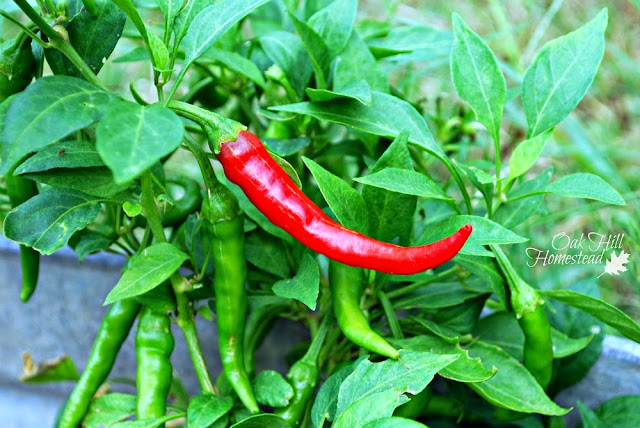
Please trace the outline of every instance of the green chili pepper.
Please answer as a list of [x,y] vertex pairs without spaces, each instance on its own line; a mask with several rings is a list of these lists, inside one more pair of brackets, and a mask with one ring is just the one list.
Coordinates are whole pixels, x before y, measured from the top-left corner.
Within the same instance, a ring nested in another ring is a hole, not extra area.
[[277,120],[272,120],[269,124],[263,136],[264,138],[279,139],[286,139],[291,138],[291,132],[288,125],[285,122]]
[[[22,286],[20,298],[23,302],[27,302],[34,292],[37,284],[39,273],[40,253],[32,248],[24,245],[20,245],[20,258],[22,274]],[[32,197],[38,194],[37,184],[34,181],[21,177],[13,175],[13,168],[5,176],[7,191],[12,209],[25,202]]]
[[288,406],[277,410],[275,414],[281,417],[293,427],[298,427],[304,417],[309,403],[314,393],[320,377],[320,370],[318,366],[318,357],[329,327],[329,317],[325,317],[322,324],[313,339],[305,355],[292,366],[287,375],[287,379],[293,388],[294,394]]
[[244,363],[244,337],[247,308],[247,300],[245,286],[247,271],[244,249],[244,221],[236,197],[225,187],[221,186],[213,197],[205,199],[201,211],[203,218],[207,219],[212,232],[212,253],[214,264],[214,286],[219,348],[223,369],[228,380],[242,402],[253,413],[260,412]]
[[11,95],[22,91],[31,81],[35,75],[36,67],[36,62],[31,49],[31,38],[23,32],[17,38],[6,42],[0,47],[0,103]]
[[136,379],[137,391],[136,416],[138,420],[164,416],[166,412],[166,403],[172,380],[172,367],[170,358],[174,345],[174,341],[170,327],[171,322],[167,315],[158,313],[149,308],[144,307],[140,318],[135,342],[137,366]]
[[79,380],[69,398],[60,419],[59,428],[76,428],[82,420],[90,404],[91,399],[110,373],[122,343],[124,342],[139,311],[139,304],[132,299],[116,301],[109,309],[103,318],[84,370]]
[[549,322],[543,306],[544,302],[537,291],[524,281],[519,275],[503,251],[497,245],[492,245],[491,248],[506,279],[511,295],[510,300],[512,308],[517,318],[525,338],[523,349],[523,364],[535,378],[542,387],[546,389],[551,379],[553,358],[553,347]]
[[544,308],[541,304],[532,312],[525,314],[518,320],[525,337],[523,349],[523,361],[524,365],[533,375],[541,386],[546,389],[550,382],[552,374],[553,348],[550,325]]
[[189,178],[181,176],[168,178],[167,181],[177,184],[184,189],[184,193],[182,197],[176,201],[174,205],[166,211],[162,217],[162,222],[163,226],[168,227],[174,226],[183,222],[189,215],[197,210],[201,206],[202,200],[202,195],[199,183]]
[[371,328],[360,308],[360,301],[363,289],[362,269],[348,266],[331,260],[329,264],[329,277],[334,310],[339,325],[345,336],[354,343],[372,352],[395,359],[399,359],[399,351],[391,345]]

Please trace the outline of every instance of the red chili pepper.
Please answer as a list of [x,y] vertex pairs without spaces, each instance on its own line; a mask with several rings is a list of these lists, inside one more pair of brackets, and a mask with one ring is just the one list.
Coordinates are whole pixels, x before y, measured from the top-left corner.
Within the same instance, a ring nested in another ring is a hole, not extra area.
[[299,189],[280,166],[274,161],[258,138],[249,131],[240,131],[237,140],[222,143],[217,158],[221,163],[228,179],[240,187],[251,201],[271,222],[285,230],[307,247],[330,258],[347,265],[365,268],[392,274],[415,274],[442,264],[454,257],[463,246],[472,230],[472,225],[465,225],[452,235],[432,244],[414,247],[403,247],[375,240],[338,224],[330,218]]

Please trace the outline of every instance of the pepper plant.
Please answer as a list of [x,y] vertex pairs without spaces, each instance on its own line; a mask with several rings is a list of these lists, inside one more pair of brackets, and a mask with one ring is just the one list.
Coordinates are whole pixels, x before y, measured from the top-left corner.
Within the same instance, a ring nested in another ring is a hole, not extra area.
[[[567,319],[579,317],[608,325],[640,343],[640,326],[620,310],[579,287],[540,287],[513,257],[514,245],[528,241],[520,226],[540,215],[545,199],[569,197],[625,206],[625,199],[601,177],[584,172],[552,179],[552,170],[536,173],[535,163],[559,125],[582,100],[595,77],[605,49],[606,8],[582,26],[545,44],[520,73],[496,57],[485,41],[454,12],[448,30],[361,17],[356,0],[206,0],[139,2],[128,0],[17,0],[0,14],[16,37],[3,43],[0,61],[0,173],[3,177],[0,199],[4,236],[20,244],[23,278],[21,300],[28,301],[38,281],[39,259],[70,245],[80,260],[101,250],[123,256],[122,278],[104,299],[108,309],[80,375],[67,357],[23,378],[25,382],[77,381],[75,388],[58,415],[57,427],[227,427],[417,427],[466,423],[562,426],[562,416],[571,410],[554,403],[554,396],[586,375],[602,342],[602,334],[572,330]],[[258,368],[260,345],[279,317],[306,325],[311,339],[291,351],[288,373]],[[451,89],[460,97],[451,118],[435,111],[410,71],[412,63],[426,60],[450,70]],[[127,335],[134,334],[137,359],[136,395],[104,387]],[[200,391],[189,397],[173,374],[170,359],[176,339],[186,341]],[[212,373],[206,365],[194,318],[203,316],[218,335],[222,373]],[[149,75],[143,88],[136,82],[106,86],[99,71],[133,63]],[[613,405],[595,412],[577,403],[586,424],[597,424],[616,416]],[[507,126],[520,137],[506,139],[505,108],[520,120]],[[183,337],[172,337],[171,323],[178,325]],[[624,398],[631,409],[636,397]]]

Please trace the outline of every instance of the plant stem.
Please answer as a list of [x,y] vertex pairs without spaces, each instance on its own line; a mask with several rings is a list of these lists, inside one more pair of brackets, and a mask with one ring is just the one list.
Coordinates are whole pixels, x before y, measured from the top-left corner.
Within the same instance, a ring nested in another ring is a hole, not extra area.
[[[203,392],[214,394],[215,390],[210,377],[202,352],[195,325],[192,308],[190,307],[188,299],[184,293],[186,282],[177,271],[170,278],[175,296],[178,310],[177,323],[183,332],[185,339],[200,386]],[[157,242],[167,242],[162,225],[158,209],[155,203],[151,172],[148,169],[141,177],[143,212]]]
[[190,135],[186,134],[184,140],[188,150],[191,151],[199,165],[208,194],[209,192],[209,197],[220,188],[220,183],[217,178],[209,160],[209,159],[204,151]]
[[388,321],[391,332],[394,338],[403,340],[404,336],[397,317],[394,311],[393,306],[388,297],[381,289],[377,294],[379,299],[381,303],[386,317]]
[[49,48],[50,46],[39,37],[27,26],[22,23],[14,17],[3,10],[0,10],[0,15],[16,25],[17,26],[22,29],[22,31],[30,37],[44,48]]

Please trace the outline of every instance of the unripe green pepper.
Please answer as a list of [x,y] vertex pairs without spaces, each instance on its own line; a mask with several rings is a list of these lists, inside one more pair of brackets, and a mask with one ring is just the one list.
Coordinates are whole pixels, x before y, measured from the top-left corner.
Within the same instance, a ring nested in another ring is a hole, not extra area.
[[202,195],[199,183],[189,178],[181,176],[168,178],[167,181],[177,184],[183,188],[184,192],[181,198],[176,201],[162,216],[162,222],[163,226],[168,227],[174,226],[183,222],[189,215],[197,210],[201,206],[202,200]]
[[136,380],[137,391],[136,416],[138,420],[164,416],[166,412],[166,403],[172,380],[172,368],[170,357],[174,347],[174,339],[170,329],[171,323],[168,315],[158,313],[146,307],[142,311],[135,340],[137,365]]
[[34,76],[36,71],[36,62],[31,49],[31,38],[22,32],[17,38],[6,42],[0,48],[0,103],[11,95],[21,91],[30,83]]
[[203,202],[201,214],[209,223],[212,241],[212,254],[215,268],[214,277],[215,302],[219,349],[225,375],[231,385],[244,405],[253,413],[258,413],[260,409],[256,401],[248,374],[245,368],[244,342],[247,308],[247,299],[245,287],[247,271],[244,248],[244,220],[235,197],[225,186],[219,186],[218,190]]
[[276,410],[275,414],[281,417],[288,422],[291,427],[299,427],[306,412],[307,406],[313,396],[320,377],[320,370],[318,366],[318,360],[319,354],[327,333],[329,324],[329,318],[325,317],[322,324],[313,338],[308,350],[302,358],[293,364],[287,375],[287,379],[293,388],[294,394],[289,403],[286,407]]
[[523,349],[523,364],[535,378],[542,388],[546,389],[551,379],[553,358],[553,347],[549,322],[543,306],[544,302],[537,291],[524,281],[519,275],[503,251],[496,245],[492,245],[491,248],[506,279],[509,287],[511,306],[514,312],[525,337]]
[[329,277],[334,310],[339,325],[345,336],[354,343],[368,350],[393,359],[399,359],[399,352],[382,337],[371,328],[367,319],[360,308],[360,301],[363,289],[362,269],[353,267],[331,260],[329,264]]
[[140,306],[134,299],[124,299],[116,302],[109,308],[102,321],[95,339],[84,370],[66,404],[59,423],[58,428],[76,428],[80,423],[89,407],[91,400],[98,389],[109,375],[121,346],[127,337],[134,321],[139,311]]
[[272,120],[269,124],[263,136],[264,138],[279,139],[286,139],[291,138],[291,132],[288,125],[285,122],[277,120]]

